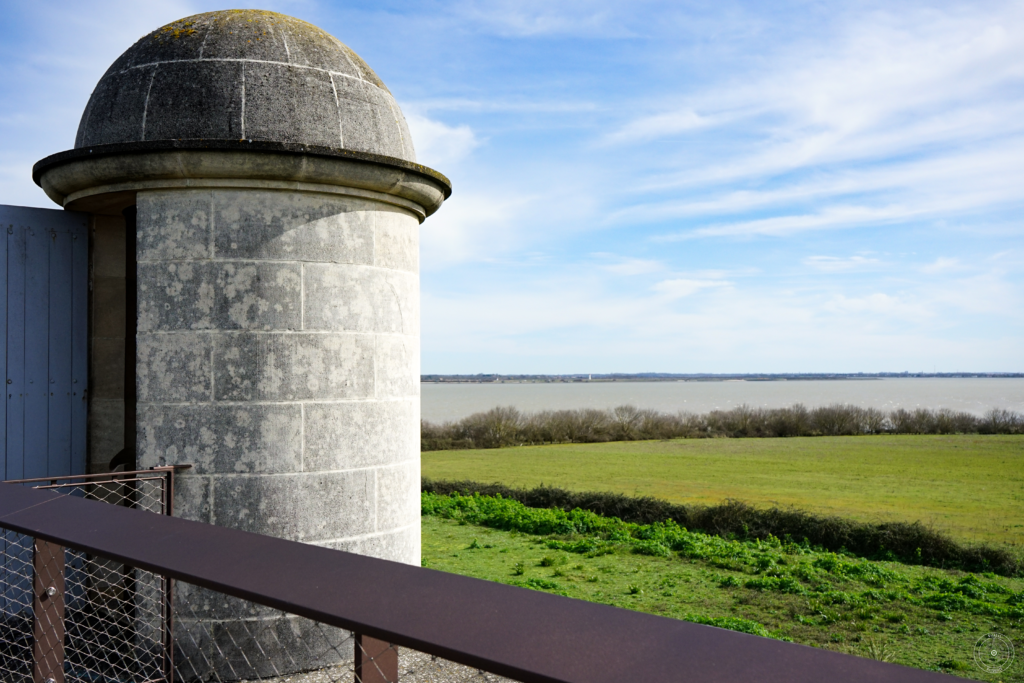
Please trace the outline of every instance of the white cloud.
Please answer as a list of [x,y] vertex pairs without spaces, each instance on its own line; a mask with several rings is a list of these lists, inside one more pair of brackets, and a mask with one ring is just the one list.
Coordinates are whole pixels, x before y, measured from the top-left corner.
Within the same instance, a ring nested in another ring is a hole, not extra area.
[[441,169],[455,164],[465,159],[480,143],[471,128],[466,124],[451,126],[415,113],[407,113],[406,117],[417,153],[417,158],[420,163],[429,167]]
[[624,259],[617,263],[603,266],[604,270],[615,274],[628,276],[648,274],[657,272],[665,269],[665,265],[661,262],[655,260],[643,259],[629,258]]
[[930,274],[937,274],[961,269],[960,259],[944,257],[939,257],[933,262],[921,268],[922,272]]
[[879,259],[856,255],[849,257],[812,256],[803,260],[804,264],[819,271],[826,272],[846,272],[874,268],[882,264]]
[[930,307],[920,303],[908,301],[900,297],[878,292],[861,296],[848,296],[841,294],[834,297],[823,307],[824,311],[846,314],[851,313],[867,314],[871,316],[879,315],[915,320],[930,317],[934,314]]
[[675,299],[685,297],[705,289],[711,289],[715,288],[726,287],[733,283],[721,280],[704,280],[681,278],[663,280],[652,287],[653,290],[665,295],[668,299]]
[[[747,212],[804,202],[797,213],[791,207],[779,216],[734,219],[675,236],[785,235],[811,230],[905,221],[1020,204],[1024,170],[1024,104],[1019,95],[1024,82],[1024,4],[996,3],[972,10],[966,7],[941,10],[909,6],[892,13],[881,11],[840,12],[830,30],[767,51],[757,71],[729,80],[728,85],[689,93],[687,110],[673,109],[674,96],[666,98],[666,114],[636,117],[611,135],[659,144],[657,173],[631,186],[634,194],[653,197],[616,210],[607,219],[612,223]],[[690,126],[712,126],[682,147],[670,138]]]
[[711,119],[699,115],[691,109],[682,109],[635,119],[604,137],[605,144],[620,144],[651,140],[663,137],[691,131],[706,127],[713,124]]
[[635,35],[622,20],[631,16],[628,3],[604,2],[595,2],[591,0],[564,0],[556,4],[539,0],[491,0],[487,2],[465,0],[458,3],[456,13],[463,21],[474,23],[486,30],[502,36],[530,37],[541,36],[580,36],[584,37],[621,38]]

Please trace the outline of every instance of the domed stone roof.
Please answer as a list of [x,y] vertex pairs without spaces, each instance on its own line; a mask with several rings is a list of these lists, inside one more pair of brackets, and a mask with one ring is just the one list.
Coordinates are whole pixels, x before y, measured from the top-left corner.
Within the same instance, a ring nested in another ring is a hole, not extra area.
[[348,150],[415,162],[415,153],[405,118],[389,91],[362,59],[340,41],[307,22],[272,12],[249,10],[230,10],[193,15],[148,33],[117,59],[97,84],[83,115],[75,143],[76,149],[109,144],[177,140],[242,140]]

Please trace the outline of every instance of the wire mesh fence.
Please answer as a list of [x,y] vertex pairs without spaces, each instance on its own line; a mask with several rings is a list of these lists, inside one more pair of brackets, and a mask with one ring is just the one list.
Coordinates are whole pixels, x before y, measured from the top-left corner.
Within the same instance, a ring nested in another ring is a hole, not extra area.
[[[391,683],[504,681],[508,679],[278,610],[97,556],[3,529],[3,558],[0,576],[0,681],[7,683],[180,683],[255,681],[282,683]],[[164,470],[16,482],[62,493],[159,514],[170,513],[174,471]]]
[[298,683],[349,683],[353,681],[372,683],[400,680],[404,683],[437,682],[503,681],[507,679],[406,648],[354,634],[348,631],[178,581],[176,585],[175,662],[176,679],[180,681],[266,681]]

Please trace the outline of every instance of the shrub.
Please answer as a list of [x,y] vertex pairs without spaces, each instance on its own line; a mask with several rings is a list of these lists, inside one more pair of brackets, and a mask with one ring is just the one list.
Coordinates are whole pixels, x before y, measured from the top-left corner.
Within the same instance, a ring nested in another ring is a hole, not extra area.
[[[466,481],[438,481],[422,479],[421,491],[446,496],[455,493],[465,496],[496,496],[517,501],[530,508],[558,510],[575,514],[569,521],[549,515],[531,522],[531,533],[582,533],[589,522],[583,512],[643,525],[654,525],[668,521],[682,528],[720,536],[777,543],[779,538],[805,539],[806,543],[838,554],[816,559],[814,567],[833,574],[857,576],[879,587],[892,579],[884,569],[838,555],[843,550],[860,557],[878,559],[896,559],[903,562],[971,571],[991,571],[1004,576],[1015,576],[1023,570],[1020,560],[1008,551],[992,547],[964,545],[920,523],[889,522],[875,524],[778,507],[760,508],[737,501],[729,501],[719,505],[675,504],[651,497],[636,497],[604,492],[576,492],[547,486],[525,489]],[[590,539],[559,545],[563,550],[577,544],[585,545],[587,554],[601,551]],[[701,553],[702,549],[670,545],[672,550],[686,554]],[[657,538],[646,538],[636,542],[654,542],[650,549],[660,554],[655,545],[666,546]],[[959,585],[947,589],[959,593],[977,589]],[[798,549],[802,547],[791,543],[787,548]],[[719,558],[727,566],[727,558]]]
[[788,408],[765,409],[742,405],[730,410],[716,410],[701,416],[687,413],[668,414],[628,405],[608,410],[587,409],[548,411],[525,414],[511,406],[499,407],[469,416],[459,421],[441,423],[421,422],[421,450],[426,451],[456,449],[489,448],[558,443],[579,443],[680,438],[833,436],[888,433],[903,434],[951,434],[955,433],[1024,434],[1024,415],[995,408],[981,418],[968,413],[948,410],[898,409],[889,412],[843,404],[834,404],[812,409],[796,404]]

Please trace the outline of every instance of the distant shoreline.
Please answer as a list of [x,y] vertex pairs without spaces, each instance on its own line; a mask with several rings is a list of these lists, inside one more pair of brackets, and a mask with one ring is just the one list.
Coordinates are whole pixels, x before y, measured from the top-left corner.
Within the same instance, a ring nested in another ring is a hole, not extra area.
[[438,384],[488,384],[499,383],[522,384],[569,383],[654,382],[767,382],[825,380],[865,380],[927,378],[974,378],[1024,378],[1024,373],[974,373],[968,372],[946,373],[904,373],[810,373],[778,374],[681,374],[659,373],[619,374],[523,375],[479,374],[475,375],[443,375],[437,374],[421,375],[421,383]]

